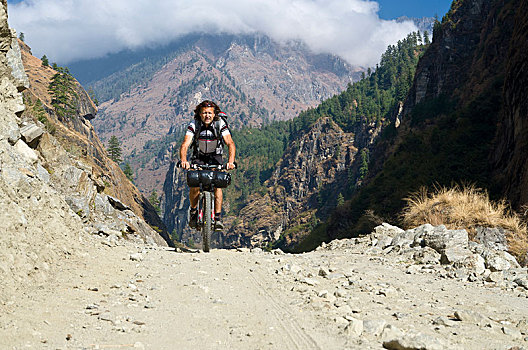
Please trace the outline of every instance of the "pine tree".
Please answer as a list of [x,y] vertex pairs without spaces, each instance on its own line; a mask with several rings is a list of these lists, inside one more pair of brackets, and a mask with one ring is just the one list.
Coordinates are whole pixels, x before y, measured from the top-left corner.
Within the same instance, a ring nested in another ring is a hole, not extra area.
[[154,190],[150,195],[148,199],[154,208],[157,214],[159,215],[161,214],[160,201],[160,200],[156,191]]
[[19,35],[19,39],[23,42],[25,42],[25,35],[22,31]]
[[429,35],[428,31],[424,31],[424,43],[425,45],[429,45],[430,43]]
[[49,65],[49,61],[46,55],[43,55],[41,59],[42,62],[42,66],[48,67]]
[[134,174],[129,162],[126,162],[124,166],[123,171],[127,178],[132,182],[134,181]]
[[114,162],[119,163],[122,161],[121,154],[122,156],[122,149],[119,141],[115,135],[113,135],[110,139],[108,143],[108,147],[107,150],[109,154],[110,160],[111,158]]
[[341,192],[340,194],[339,192],[337,199],[337,206],[340,206],[344,204],[344,197]]

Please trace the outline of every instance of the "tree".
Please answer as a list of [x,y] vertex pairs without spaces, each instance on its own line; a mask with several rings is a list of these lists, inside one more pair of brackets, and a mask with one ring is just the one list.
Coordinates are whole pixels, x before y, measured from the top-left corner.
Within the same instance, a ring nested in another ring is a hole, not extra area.
[[70,117],[74,117],[76,113],[78,105],[78,100],[77,102],[78,95],[75,89],[75,81],[69,72],[68,68],[63,67],[59,67],[54,63],[55,67],[54,68],[57,72],[52,78],[48,87],[48,90],[52,98],[51,104],[54,108],[55,112],[59,118]]
[[341,192],[340,194],[339,192],[337,199],[337,206],[340,206],[344,204],[344,197]]
[[48,67],[49,65],[49,61],[46,55],[43,55],[41,59],[42,63],[42,66],[44,66]]
[[114,136],[113,134],[108,143],[107,151],[108,151],[110,159],[112,159],[114,162],[119,163],[122,161],[121,154],[122,156],[122,149],[119,141],[115,135]]
[[25,35],[22,31],[19,35],[19,39],[23,42],[25,42]]
[[425,45],[429,45],[430,43],[429,35],[428,31],[424,31],[424,43]]
[[124,166],[123,171],[127,178],[132,182],[134,181],[134,174],[129,162],[126,162]]
[[161,213],[160,203],[161,203],[157,193],[155,189],[150,195],[148,199],[151,204],[154,208],[157,214],[160,215]]

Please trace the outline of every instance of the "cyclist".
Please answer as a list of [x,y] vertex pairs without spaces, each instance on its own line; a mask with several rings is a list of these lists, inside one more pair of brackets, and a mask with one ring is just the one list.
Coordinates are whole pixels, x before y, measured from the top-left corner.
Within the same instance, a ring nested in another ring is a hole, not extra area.
[[[219,116],[223,113],[217,105],[217,104],[209,100],[204,100],[194,109],[194,119],[190,123],[180,149],[180,154],[181,166],[185,169],[190,169],[191,163],[202,165],[206,164],[211,165],[223,165],[223,144],[227,145],[229,156],[225,169],[230,170],[235,168],[235,152],[236,148],[227,124],[224,119]],[[197,208],[199,196],[199,187],[190,187],[190,203],[191,207],[190,212],[189,226],[193,228],[197,227]],[[215,230],[220,231],[224,229],[222,218],[222,206],[223,196],[221,188],[215,188]],[[191,162],[187,161],[187,152],[190,146],[192,146],[192,155]]]

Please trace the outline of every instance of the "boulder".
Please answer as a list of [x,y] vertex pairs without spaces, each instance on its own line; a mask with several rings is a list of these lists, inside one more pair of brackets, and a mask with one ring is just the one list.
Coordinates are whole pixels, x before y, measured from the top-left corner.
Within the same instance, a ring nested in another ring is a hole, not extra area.
[[38,157],[37,153],[28,146],[23,140],[19,139],[15,144],[14,146],[19,155],[21,155],[28,163],[33,164],[37,162],[38,161]]
[[473,256],[473,253],[469,249],[459,246],[454,246],[456,247],[451,247],[444,250],[442,254],[441,262],[444,264],[453,264],[459,267],[465,267],[465,261]]
[[22,138],[30,147],[35,148],[37,144],[39,139],[42,135],[44,132],[42,129],[33,123],[30,124],[25,126],[20,129],[20,133],[22,137]]
[[468,234],[465,229],[457,230],[448,230],[443,224],[434,228],[434,230],[426,232],[424,235],[424,241],[425,245],[430,247],[434,249],[438,252],[442,254],[444,253],[446,249],[458,247],[463,249],[468,248]]
[[413,253],[413,258],[417,263],[426,265],[431,264],[439,264],[441,259],[441,254],[439,253],[435,250],[429,247],[425,247]]
[[506,230],[502,228],[498,227],[494,228],[484,227],[476,227],[475,230],[476,232],[475,241],[479,243],[484,245],[485,247],[497,250],[507,250]]
[[382,224],[374,228],[374,236],[377,238],[382,236],[386,236],[393,237],[397,234],[403,232],[404,232],[404,230],[398,227],[391,225],[387,223],[382,223]]

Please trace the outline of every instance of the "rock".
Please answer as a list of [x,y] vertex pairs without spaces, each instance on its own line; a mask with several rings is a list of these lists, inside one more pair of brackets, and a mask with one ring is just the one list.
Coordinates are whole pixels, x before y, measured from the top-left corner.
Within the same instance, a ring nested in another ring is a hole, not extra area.
[[459,264],[459,265],[464,267],[473,271],[478,275],[482,275],[484,273],[485,269],[485,261],[483,257],[478,254],[473,254],[467,258]]
[[340,316],[336,316],[334,320],[336,323],[337,327],[341,329],[345,329],[348,326],[349,322],[344,318]]
[[422,266],[420,265],[410,265],[406,270],[406,274],[416,274],[420,272],[422,268]]
[[511,328],[504,326],[501,329],[505,335],[507,335],[516,339],[518,339],[522,337],[522,336],[521,332],[517,329]]
[[107,195],[107,198],[109,202],[115,209],[124,211],[125,210],[131,210],[130,207],[129,207],[123,203],[118,199],[114,197]]
[[456,322],[444,316],[441,316],[432,321],[434,325],[439,325],[447,327],[454,327],[456,326]]
[[465,261],[472,258],[473,254],[470,250],[464,247],[458,246],[446,248],[442,255],[441,262],[444,264],[453,264],[457,267],[465,267]]
[[318,274],[319,276],[326,277],[329,273],[329,271],[325,268],[320,268]]
[[375,246],[379,247],[382,249],[387,248],[385,247],[390,246],[393,240],[390,236],[382,235],[384,236],[382,236],[378,238],[376,243]]
[[390,324],[387,324],[384,328],[381,334],[381,338],[382,342],[389,341],[394,339],[398,339],[404,336],[404,333],[398,328]]
[[435,250],[429,247],[425,247],[413,253],[413,258],[417,263],[422,264],[440,264],[441,254]]
[[302,282],[307,284],[311,286],[314,286],[320,284],[318,283],[320,282],[315,279],[306,277],[306,278],[303,279]]
[[20,139],[14,144],[15,149],[29,164],[33,164],[37,162],[38,160],[38,155],[21,139]]
[[436,350],[445,349],[445,346],[436,338],[432,336],[422,333],[414,331],[411,331],[406,334],[383,342],[383,347],[387,349],[396,350]]
[[347,333],[350,337],[356,338],[360,336],[363,332],[364,328],[363,321],[352,317],[346,317],[349,322],[346,328],[345,329]]
[[434,249],[439,253],[443,254],[446,249],[457,247],[462,248],[468,248],[468,234],[466,230],[448,230],[443,224],[434,228],[435,229],[424,234],[424,241],[425,245],[430,247]]
[[479,325],[483,325],[487,320],[488,322],[488,318],[475,311],[465,310],[459,310],[454,312],[454,314],[457,320],[464,322],[473,323]]
[[487,276],[486,281],[489,282],[499,283],[503,281],[504,279],[502,271],[494,271],[496,272],[492,272]]
[[404,247],[409,247],[414,244],[415,235],[415,231],[413,230],[408,230],[399,233],[395,235],[391,243],[392,246],[396,246],[401,248]]
[[476,226],[475,228],[476,234],[474,240],[482,244],[487,248],[490,248],[496,250],[500,250],[504,251],[507,250],[506,230],[499,227],[493,228]]
[[364,320],[363,323],[363,332],[372,334],[375,336],[380,336],[382,332],[386,324],[387,324],[385,320],[379,319],[375,320]]
[[397,234],[405,231],[400,228],[386,223],[382,223],[382,224],[374,228],[374,236],[377,238],[382,236],[386,236],[393,237]]
[[130,259],[130,260],[139,262],[143,260],[143,257],[141,253],[132,253],[132,255],[131,253],[129,257]]
[[22,138],[26,143],[29,147],[35,148],[37,144],[39,139],[42,135],[44,132],[41,128],[36,125],[32,123],[30,124],[25,126],[20,129],[20,133],[22,137]]
[[524,276],[526,277],[521,277],[514,279],[514,281],[513,282],[519,286],[524,288],[524,289],[528,290],[528,277]]
[[11,75],[14,79],[14,82],[18,91],[20,92],[24,90],[29,88],[30,85],[28,76],[26,75],[24,66],[22,62],[21,54],[21,50],[16,37],[16,33],[13,31],[10,50],[6,53],[7,63],[11,70]]
[[511,268],[519,268],[520,266],[516,260],[512,255],[507,252],[503,251],[495,251],[488,248],[483,254],[484,260],[485,258],[486,267],[492,271],[503,271],[507,270]]

